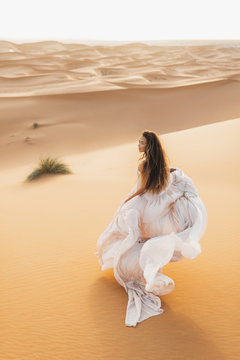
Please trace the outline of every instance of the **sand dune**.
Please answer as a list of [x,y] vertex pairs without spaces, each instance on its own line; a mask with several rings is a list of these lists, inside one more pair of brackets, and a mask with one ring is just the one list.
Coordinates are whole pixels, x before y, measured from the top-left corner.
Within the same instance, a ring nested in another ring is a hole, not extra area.
[[65,44],[55,41],[45,41],[36,43],[16,44],[5,41],[0,41],[0,59],[1,63],[0,80],[0,97],[10,97],[92,92],[96,91],[126,89],[130,88],[175,88],[179,86],[188,86],[192,84],[208,83],[230,78],[239,80],[240,60],[239,47],[228,47],[219,45],[197,46],[156,46],[138,43],[115,46],[92,46],[81,44]]
[[[236,282],[240,273],[238,256],[240,231],[238,225],[240,195],[239,146],[240,120],[239,49],[219,46],[164,48],[139,44],[116,47],[90,46],[52,42],[29,44],[16,44],[0,41],[1,72],[0,77],[0,220],[1,224],[0,279],[0,360],[17,359],[25,360],[40,359],[134,359],[139,358],[160,359],[197,359],[236,360],[239,353],[239,310],[240,292]],[[124,323],[127,295],[114,278],[112,270],[102,272],[95,256],[97,238],[111,219],[117,207],[135,184],[138,154],[137,144],[140,133],[145,128],[159,133],[173,167],[180,167],[193,179],[208,210],[208,228],[201,241],[203,252],[197,259],[167,264],[164,272],[174,279],[176,287],[173,292],[161,298],[165,311],[163,315],[151,318],[134,328],[125,327]],[[22,182],[37,164],[40,155],[59,156],[73,171],[72,175],[45,176],[29,184]],[[38,129],[31,128],[34,121],[39,123]],[[161,76],[166,76],[165,84]]]
[[[45,156],[53,154],[59,156],[81,153],[135,141],[139,134],[144,128],[151,129],[163,134],[206,124],[223,121],[240,117],[239,97],[240,91],[240,82],[231,80],[221,80],[213,83],[194,85],[188,87],[172,89],[130,89],[114,91],[97,91],[88,93],[11,98],[0,98],[0,150],[0,169],[5,169],[14,166],[37,162],[40,155]],[[36,129],[32,128],[33,122],[37,122],[40,126]]]

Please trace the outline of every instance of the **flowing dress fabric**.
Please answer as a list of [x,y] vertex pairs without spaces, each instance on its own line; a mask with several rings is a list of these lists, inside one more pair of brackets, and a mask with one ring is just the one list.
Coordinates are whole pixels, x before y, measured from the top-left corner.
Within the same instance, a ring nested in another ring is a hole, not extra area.
[[[204,233],[207,225],[207,214],[205,206],[199,197],[198,192],[191,178],[186,175],[181,169],[177,168],[170,175],[170,180],[168,186],[158,194],[154,194],[147,192],[142,195],[138,195],[124,203],[124,199],[107,227],[97,240],[98,251],[95,253],[103,271],[113,267],[115,278],[128,294],[128,301],[125,322],[125,326],[135,326],[140,322],[152,316],[164,313],[159,296],[169,294],[174,288],[176,283],[170,278],[162,273],[163,266],[170,262],[174,262],[186,258],[193,259],[202,252],[199,241]],[[132,196],[140,186],[141,180],[139,169],[137,172],[139,177],[137,184],[130,192],[127,197]]]

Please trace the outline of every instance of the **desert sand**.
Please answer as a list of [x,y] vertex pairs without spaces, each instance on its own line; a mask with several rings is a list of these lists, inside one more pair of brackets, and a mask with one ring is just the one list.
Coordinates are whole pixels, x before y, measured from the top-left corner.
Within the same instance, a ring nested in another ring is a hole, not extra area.
[[[238,224],[240,196],[239,146],[240,120],[240,47],[214,46],[150,46],[140,43],[117,46],[93,46],[55,42],[45,42],[22,44],[0,41],[0,220],[1,224],[0,319],[0,360],[12,360],[145,359],[201,359],[236,360],[239,354],[240,314],[239,309],[240,293],[238,282],[240,271],[238,255],[240,232]],[[114,278],[112,269],[102,272],[95,255],[97,238],[109,223],[116,209],[136,183],[139,153],[137,145],[140,134],[144,129],[157,131],[168,154],[171,166],[181,168],[195,183],[208,212],[208,227],[201,241],[202,253],[194,260],[184,259],[177,263],[168,263],[163,272],[175,280],[174,292],[161,297],[164,313],[146,320],[134,328],[125,327],[124,322],[128,295]],[[23,179],[37,166],[40,156],[56,156],[70,166],[73,175],[47,175],[26,184]],[[38,123],[38,128],[31,127],[34,122]]]

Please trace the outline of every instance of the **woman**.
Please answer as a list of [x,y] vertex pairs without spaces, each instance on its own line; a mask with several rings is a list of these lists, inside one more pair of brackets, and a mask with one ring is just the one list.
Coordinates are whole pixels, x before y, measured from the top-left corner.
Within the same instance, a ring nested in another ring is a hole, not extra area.
[[192,180],[180,169],[169,168],[168,159],[158,136],[155,132],[146,130],[142,132],[139,141],[139,150],[142,154],[137,172],[138,176],[138,182],[117,210],[112,220],[97,241],[98,252],[96,254],[102,270],[113,268],[115,278],[124,288],[128,295],[128,302],[125,322],[125,326],[135,326],[140,322],[152,316],[163,313],[159,296],[170,293],[175,287],[174,281],[162,273],[163,266],[170,262],[178,261],[186,257],[193,260],[201,251],[199,241],[205,231],[207,224],[207,214],[205,206],[199,197],[198,192]]

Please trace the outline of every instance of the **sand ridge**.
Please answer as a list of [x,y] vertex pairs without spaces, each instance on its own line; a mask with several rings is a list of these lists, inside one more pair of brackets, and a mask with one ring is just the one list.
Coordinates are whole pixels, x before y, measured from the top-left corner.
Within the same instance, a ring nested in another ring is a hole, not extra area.
[[171,88],[218,81],[226,78],[239,79],[240,62],[239,47],[226,47],[219,45],[185,46],[159,46],[140,43],[125,44],[117,46],[92,46],[84,44],[65,44],[55,41],[47,41],[32,43],[15,44],[7,41],[0,41],[0,60],[1,64],[0,75],[0,97],[11,97],[74,93],[135,88]]

